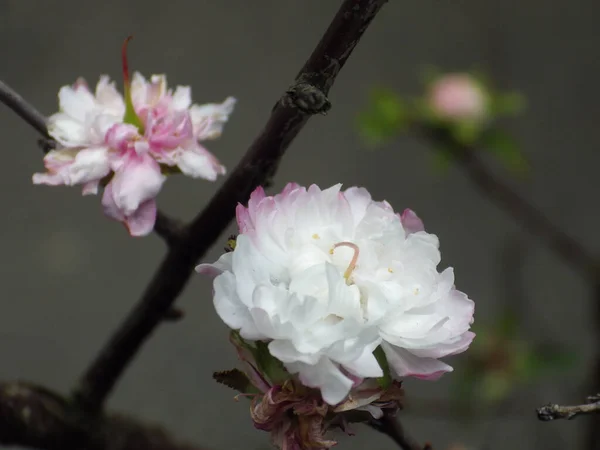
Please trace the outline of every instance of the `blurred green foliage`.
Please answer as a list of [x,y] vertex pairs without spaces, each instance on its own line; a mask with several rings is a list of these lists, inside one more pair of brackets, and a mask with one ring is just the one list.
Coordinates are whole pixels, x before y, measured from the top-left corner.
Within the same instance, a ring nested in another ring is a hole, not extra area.
[[434,167],[439,170],[445,170],[453,160],[453,150],[460,147],[490,153],[506,168],[514,174],[522,176],[528,172],[529,165],[518,144],[510,135],[497,126],[497,120],[503,117],[517,116],[525,108],[525,99],[520,95],[513,92],[506,93],[495,90],[489,79],[482,72],[472,71],[467,74],[481,90],[485,98],[486,112],[486,119],[476,120],[470,119],[450,120],[439,116],[431,107],[429,93],[432,84],[446,75],[431,67],[422,74],[425,87],[423,94],[416,98],[404,97],[389,87],[374,87],[369,94],[366,106],[357,116],[357,126],[359,134],[367,147],[372,149],[384,145],[401,136],[410,133],[427,134],[427,129],[433,135],[442,128],[449,137],[444,143],[431,139],[437,153],[434,159]]

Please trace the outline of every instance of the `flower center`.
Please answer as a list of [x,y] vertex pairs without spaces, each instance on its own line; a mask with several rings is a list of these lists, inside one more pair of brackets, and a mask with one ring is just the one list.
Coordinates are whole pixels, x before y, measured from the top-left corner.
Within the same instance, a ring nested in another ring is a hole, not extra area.
[[334,250],[338,247],[342,247],[342,246],[351,248],[354,252],[353,256],[350,262],[348,267],[344,273],[344,277],[348,283],[346,284],[351,284],[350,277],[353,271],[356,267],[356,265],[359,255],[359,249],[356,244],[349,242],[343,241],[333,245],[333,248],[329,251],[333,256]]

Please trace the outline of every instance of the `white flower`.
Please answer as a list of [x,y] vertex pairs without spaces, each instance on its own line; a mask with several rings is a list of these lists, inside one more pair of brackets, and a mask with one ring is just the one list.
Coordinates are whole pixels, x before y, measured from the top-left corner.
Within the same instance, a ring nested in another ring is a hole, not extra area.
[[252,194],[247,207],[239,205],[236,212],[240,232],[233,252],[226,253],[214,264],[201,264],[196,270],[214,276],[214,303],[218,314],[228,326],[239,331],[244,340],[267,340],[270,354],[278,359],[307,386],[321,389],[323,400],[332,405],[343,401],[358,378],[382,377],[383,371],[373,353],[378,346],[382,348],[394,377],[414,376],[431,380],[453,369],[437,358],[465,351],[475,335],[469,329],[473,319],[474,303],[455,288],[452,268],[439,273],[436,268],[440,261],[437,237],[424,231],[421,221],[411,210],[397,215],[387,202],[374,202],[364,188],[351,188],[341,192],[339,184],[323,191],[314,185],[304,188],[290,183],[281,194],[268,198],[260,186]]

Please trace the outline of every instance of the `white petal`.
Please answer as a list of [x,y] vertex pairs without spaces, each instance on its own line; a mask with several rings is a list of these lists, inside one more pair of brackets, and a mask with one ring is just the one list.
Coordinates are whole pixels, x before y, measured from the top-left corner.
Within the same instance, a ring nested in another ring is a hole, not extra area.
[[171,105],[174,109],[179,110],[183,110],[189,108],[191,104],[191,88],[188,86],[178,86],[175,91],[172,97],[172,101]]
[[339,368],[326,358],[321,358],[316,365],[310,365],[302,363],[296,363],[286,364],[286,368],[292,373],[298,373],[300,381],[306,386],[320,389],[324,401],[331,405],[339,404],[348,394],[352,386],[353,382],[341,372]]
[[364,348],[363,353],[356,359],[350,362],[343,363],[344,368],[353,375],[364,378],[374,378],[383,376],[383,371],[373,353],[374,349],[379,345],[379,341],[378,341],[369,346]]
[[221,135],[224,125],[228,120],[229,116],[232,112],[236,103],[236,99],[232,97],[228,97],[223,103],[219,104],[212,103],[201,105],[191,105],[190,112],[195,135],[198,140],[216,139]]
[[236,292],[236,284],[234,275],[230,272],[225,272],[214,279],[214,297],[213,302],[218,315],[230,328],[238,330],[247,324],[251,319],[248,309],[239,299]]
[[82,88],[74,89],[70,86],[65,86],[60,89],[58,96],[60,108],[65,114],[72,118],[83,122],[85,119],[87,114],[93,111],[96,106],[95,97],[86,89]]

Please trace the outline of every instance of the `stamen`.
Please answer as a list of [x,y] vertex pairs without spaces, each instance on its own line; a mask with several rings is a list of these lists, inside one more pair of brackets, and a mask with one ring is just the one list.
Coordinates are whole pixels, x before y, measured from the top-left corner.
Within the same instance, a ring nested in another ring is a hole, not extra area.
[[353,243],[344,241],[334,244],[332,249],[331,249],[330,253],[333,254],[333,250],[338,247],[342,247],[343,246],[348,247],[354,250],[354,255],[350,262],[348,267],[344,273],[344,278],[348,281],[353,271],[356,267],[356,265],[359,255],[359,249],[357,245]]

